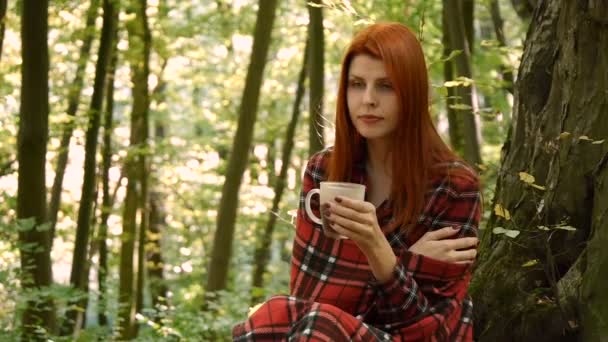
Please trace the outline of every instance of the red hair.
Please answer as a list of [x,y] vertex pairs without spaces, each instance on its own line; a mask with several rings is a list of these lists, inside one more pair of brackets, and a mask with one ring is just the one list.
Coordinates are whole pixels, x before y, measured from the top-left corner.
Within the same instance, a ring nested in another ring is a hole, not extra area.
[[[412,223],[416,222],[424,204],[425,194],[432,181],[447,174],[448,167],[437,167],[438,163],[461,161],[441,139],[432,121],[429,110],[429,83],[426,64],[421,46],[413,32],[402,24],[394,23],[380,23],[369,26],[355,35],[343,58],[336,109],[335,142],[328,161],[328,181],[351,181],[351,170],[356,157],[365,147],[365,140],[356,130],[350,118],[346,101],[346,92],[349,68],[353,57],[364,54],[382,60],[387,74],[397,95],[400,112],[398,123],[389,148],[392,156],[392,176],[391,197],[395,214],[394,224],[390,229],[400,227],[404,229]],[[463,169],[453,168],[449,176],[462,175],[468,178],[475,178],[473,174]]]

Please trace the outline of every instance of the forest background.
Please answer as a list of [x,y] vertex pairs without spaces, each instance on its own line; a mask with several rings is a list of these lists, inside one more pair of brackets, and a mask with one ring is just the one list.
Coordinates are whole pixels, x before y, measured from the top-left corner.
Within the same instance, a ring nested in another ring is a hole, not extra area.
[[302,171],[309,155],[332,144],[335,100],[341,57],[353,33],[372,22],[395,21],[409,25],[423,43],[431,79],[432,115],[443,138],[482,175],[485,204],[480,230],[482,242],[471,291],[476,304],[475,331],[478,340],[593,341],[608,336],[608,296],[604,291],[608,252],[600,247],[608,242],[608,147],[604,140],[608,134],[608,5],[601,1],[465,0],[304,1],[248,0],[185,1],[167,0],[0,0],[0,301],[0,340],[230,340],[231,326],[245,319],[251,307],[273,294],[288,292],[290,253]]

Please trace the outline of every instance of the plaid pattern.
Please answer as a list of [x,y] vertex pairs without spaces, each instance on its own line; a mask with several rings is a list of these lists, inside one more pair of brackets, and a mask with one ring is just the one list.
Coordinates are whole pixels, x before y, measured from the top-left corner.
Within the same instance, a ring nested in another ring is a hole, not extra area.
[[[325,179],[324,166],[330,150],[324,150],[311,157],[305,172],[297,219],[297,231],[293,246],[290,289],[291,295],[275,296],[267,301],[244,322],[234,326],[233,341],[472,341],[472,303],[466,292],[470,281],[471,266],[443,262],[409,252],[408,248],[426,232],[448,226],[458,226],[462,228],[456,237],[476,236],[480,213],[480,193],[477,183],[461,177],[446,177],[433,183],[426,195],[426,204],[416,226],[406,235],[400,231],[384,232],[398,260],[393,278],[382,285],[376,282],[364,255],[352,240],[336,240],[325,237],[321,226],[314,223],[305,215],[304,199],[308,191],[319,186],[320,181]],[[376,210],[380,226],[386,228],[392,217],[391,202],[386,200]],[[354,164],[352,181],[366,184],[365,163],[361,159]],[[454,162],[442,166],[450,168],[467,168],[477,180],[473,172],[464,163]],[[318,197],[314,197],[311,206],[319,216]]]

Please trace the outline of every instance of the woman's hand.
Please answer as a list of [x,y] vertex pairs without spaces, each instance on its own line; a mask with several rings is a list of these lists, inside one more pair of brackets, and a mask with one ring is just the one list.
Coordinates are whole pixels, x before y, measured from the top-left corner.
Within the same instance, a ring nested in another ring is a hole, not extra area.
[[353,240],[365,255],[371,270],[376,280],[382,283],[389,281],[393,276],[393,271],[397,263],[397,259],[390,245],[386,239],[380,227],[377,219],[375,207],[372,203],[345,198],[340,196],[335,198],[335,202],[331,202],[324,207],[325,218],[329,221],[331,226],[337,233]]
[[445,227],[444,228],[425,233],[420,239],[409,248],[409,251],[418,254],[435,259],[440,261],[456,263],[471,263],[475,260],[477,253],[476,247],[478,243],[478,239],[474,237],[457,238],[457,239],[450,238],[459,232],[459,228]]
[[330,223],[330,227],[334,229],[337,233],[353,240],[362,249],[369,249],[380,245],[382,240],[386,240],[379,226],[376,215],[376,207],[371,203],[338,196],[332,201],[324,204],[324,213],[325,217]]

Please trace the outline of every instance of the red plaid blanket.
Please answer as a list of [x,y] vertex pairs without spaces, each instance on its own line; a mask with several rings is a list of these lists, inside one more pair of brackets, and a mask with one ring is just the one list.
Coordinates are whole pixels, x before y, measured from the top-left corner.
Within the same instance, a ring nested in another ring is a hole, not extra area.
[[[437,180],[428,192],[425,207],[414,230],[406,235],[399,231],[387,232],[386,236],[398,258],[393,279],[383,284],[376,283],[364,255],[352,240],[336,240],[325,237],[320,226],[308,219],[304,210],[304,199],[308,191],[319,186],[325,175],[323,164],[329,153],[326,149],[310,158],[305,172],[297,219],[297,231],[293,246],[290,295],[275,296],[268,300],[244,322],[236,325],[233,330],[233,341],[472,341],[472,303],[466,292],[471,276],[470,266],[443,262],[409,252],[408,248],[427,231],[449,226],[458,226],[462,229],[456,237],[476,236],[480,213],[480,194],[478,184],[458,176]],[[380,227],[387,227],[392,217],[391,203],[386,201],[376,209]],[[353,180],[365,184],[366,180],[364,162],[357,162],[353,170]],[[468,168],[463,163],[455,162],[445,166],[455,168]],[[310,205],[318,211],[319,202]]]

